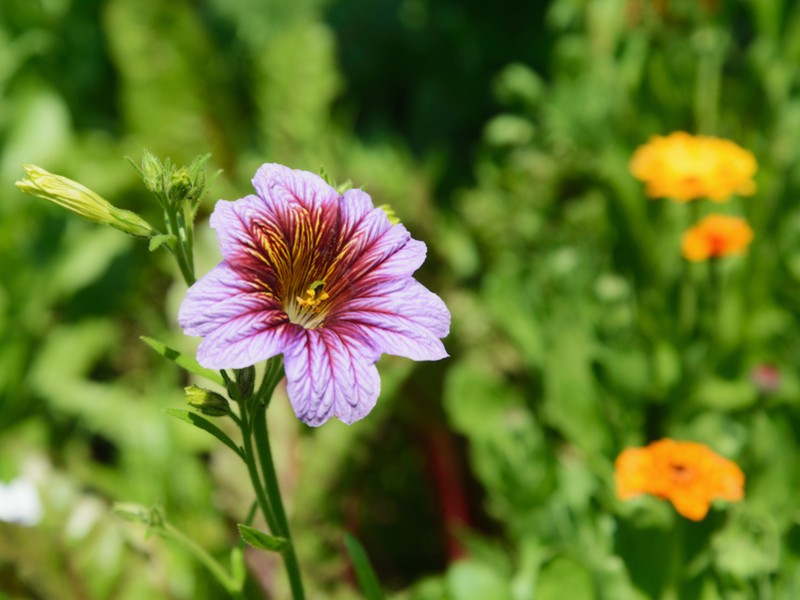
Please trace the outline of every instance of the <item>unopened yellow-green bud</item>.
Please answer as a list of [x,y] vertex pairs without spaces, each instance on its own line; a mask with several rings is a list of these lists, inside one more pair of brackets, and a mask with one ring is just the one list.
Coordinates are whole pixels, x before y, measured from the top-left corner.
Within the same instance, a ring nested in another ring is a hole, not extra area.
[[171,175],[168,196],[170,199],[180,201],[187,197],[193,189],[193,183],[188,171],[185,167],[182,167],[174,170]]
[[65,177],[53,174],[35,165],[23,165],[26,175],[24,179],[16,182],[16,186],[23,192],[46,199],[82,217],[94,222],[108,225],[135,237],[150,237],[156,233],[149,223],[136,213],[115,207],[97,194],[79,183]]
[[191,406],[207,416],[223,416],[229,413],[229,405],[227,400],[219,394],[193,385],[184,388],[186,401]]

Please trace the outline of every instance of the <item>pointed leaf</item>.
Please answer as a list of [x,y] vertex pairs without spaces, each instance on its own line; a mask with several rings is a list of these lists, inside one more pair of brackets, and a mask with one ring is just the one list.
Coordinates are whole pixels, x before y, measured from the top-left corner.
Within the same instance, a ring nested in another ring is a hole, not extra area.
[[192,358],[175,350],[152,338],[145,336],[141,336],[140,339],[157,352],[168,359],[174,362],[186,370],[222,386],[226,385],[218,372],[202,367]]
[[288,547],[288,542],[285,538],[273,536],[246,525],[242,524],[237,524],[241,538],[244,542],[253,547],[258,549],[281,553]]
[[367,555],[363,547],[354,536],[346,532],[344,533],[344,544],[355,569],[358,580],[362,590],[367,600],[384,600],[384,595],[377,577],[370,563]]
[[164,412],[178,419],[189,423],[199,428],[208,432],[231,449],[244,460],[243,452],[233,441],[230,437],[214,424],[198,414],[183,410],[168,408]]

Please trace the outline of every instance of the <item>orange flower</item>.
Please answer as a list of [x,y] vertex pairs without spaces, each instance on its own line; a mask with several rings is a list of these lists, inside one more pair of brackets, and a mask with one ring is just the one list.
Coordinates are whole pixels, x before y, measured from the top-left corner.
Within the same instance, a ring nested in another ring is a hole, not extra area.
[[753,230],[743,218],[717,214],[711,214],[704,218],[696,225],[685,232],[682,241],[682,253],[685,258],[691,261],[701,261],[713,257],[719,257],[742,254],[753,239]]
[[675,132],[667,136],[653,136],[649,141],[634,152],[629,167],[633,176],[646,183],[646,193],[653,198],[671,198],[683,202],[705,197],[717,202],[725,202],[732,194],[751,195],[756,189],[753,177],[757,169],[757,163],[753,154],[728,140],[714,137],[694,136],[684,132]]
[[678,513],[691,520],[699,521],[705,517],[713,500],[718,499],[737,501],[743,499],[744,474],[735,463],[716,454],[703,444],[692,442],[680,442],[669,439],[662,439],[642,448],[627,448],[618,457],[615,464],[615,475],[617,494],[620,499],[625,500],[643,494],[649,494],[670,500]]

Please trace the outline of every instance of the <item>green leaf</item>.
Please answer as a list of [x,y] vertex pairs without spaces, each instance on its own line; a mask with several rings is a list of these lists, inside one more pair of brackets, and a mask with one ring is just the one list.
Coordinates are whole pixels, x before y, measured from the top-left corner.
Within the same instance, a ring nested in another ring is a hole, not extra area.
[[384,596],[377,577],[370,563],[367,555],[363,547],[354,536],[346,532],[344,533],[344,544],[350,558],[353,563],[360,586],[367,600],[383,600]]
[[242,540],[249,545],[257,549],[281,553],[288,547],[288,540],[284,538],[274,536],[267,534],[247,525],[241,524],[237,525]]
[[178,419],[189,423],[199,428],[208,432],[231,449],[244,460],[243,454],[241,450],[228,435],[215,425],[200,415],[188,411],[168,408],[164,412]]
[[[473,559],[468,559],[454,563],[446,574],[448,597],[454,600],[482,600],[491,598],[493,600],[512,600],[509,577],[504,573],[489,565]],[[591,596],[583,596],[580,598],[587,598]]]
[[176,236],[172,234],[158,234],[151,237],[149,243],[149,251],[154,252],[163,245],[171,243],[177,240]]
[[152,348],[158,353],[177,364],[188,371],[202,377],[219,385],[224,386],[224,382],[221,376],[218,372],[202,367],[194,359],[175,350],[152,338],[145,336],[139,338]]

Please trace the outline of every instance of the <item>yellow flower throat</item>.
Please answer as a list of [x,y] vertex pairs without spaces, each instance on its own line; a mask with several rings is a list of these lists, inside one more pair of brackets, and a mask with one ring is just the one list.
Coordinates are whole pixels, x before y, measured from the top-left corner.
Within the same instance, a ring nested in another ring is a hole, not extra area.
[[322,280],[316,280],[306,289],[303,296],[296,295],[287,302],[286,312],[291,322],[302,326],[307,329],[315,328],[323,323],[325,314],[322,311],[322,304],[329,298],[329,294],[324,290],[325,282]]

